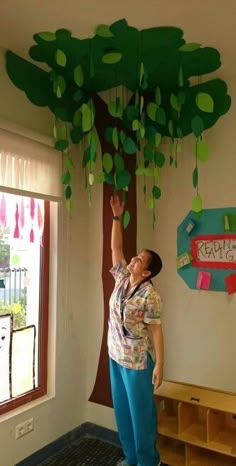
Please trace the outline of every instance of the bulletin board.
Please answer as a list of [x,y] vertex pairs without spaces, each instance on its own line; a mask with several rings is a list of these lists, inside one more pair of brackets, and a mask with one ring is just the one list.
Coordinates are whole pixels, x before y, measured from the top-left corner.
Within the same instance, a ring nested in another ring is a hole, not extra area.
[[236,208],[231,207],[229,208],[204,209],[201,213],[197,215],[191,210],[178,227],[177,232],[177,258],[176,263],[178,273],[190,288],[208,291],[224,291],[230,294],[236,293]]

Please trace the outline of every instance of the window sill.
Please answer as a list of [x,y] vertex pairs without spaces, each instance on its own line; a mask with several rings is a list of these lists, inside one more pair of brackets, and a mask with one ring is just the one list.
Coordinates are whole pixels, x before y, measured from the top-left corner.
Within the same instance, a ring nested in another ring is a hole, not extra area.
[[25,404],[12,410],[0,415],[0,424],[6,421],[24,413],[46,402],[55,398],[55,394],[47,394],[43,396]]

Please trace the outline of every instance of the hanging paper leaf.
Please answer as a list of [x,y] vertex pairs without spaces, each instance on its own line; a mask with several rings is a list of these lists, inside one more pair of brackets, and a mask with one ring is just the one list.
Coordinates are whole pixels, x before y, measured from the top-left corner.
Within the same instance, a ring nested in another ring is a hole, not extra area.
[[150,198],[148,201],[148,207],[150,210],[154,209],[155,205],[155,199],[154,198]]
[[67,135],[67,128],[65,124],[59,124],[56,128],[56,138],[59,139],[66,139]]
[[196,104],[198,108],[204,112],[208,113],[212,113],[214,109],[214,101],[210,94],[206,93],[198,93],[196,96]]
[[89,173],[88,180],[90,186],[92,186],[94,183],[94,174],[93,173]]
[[183,134],[181,128],[178,127],[176,130],[177,134],[177,137],[181,139],[183,136]]
[[198,115],[197,115],[192,119],[191,124],[192,130],[195,136],[198,137],[201,135],[204,130],[204,122],[202,118]]
[[61,182],[62,184],[66,184],[66,185],[70,184],[71,179],[71,175],[69,171],[66,171],[61,177]]
[[158,199],[161,197],[161,191],[159,187],[155,185],[154,185],[152,190],[152,194],[153,198]]
[[111,154],[107,153],[104,153],[103,158],[103,167],[104,169],[107,174],[110,173],[113,167],[113,160]]
[[70,199],[72,195],[72,191],[71,186],[67,186],[65,190],[65,196],[66,200]]
[[79,108],[79,110],[78,108],[74,114],[73,121],[74,126],[81,126],[82,124],[82,117],[81,108]]
[[116,187],[117,190],[120,190],[126,188],[128,186],[129,186],[131,179],[131,175],[129,171],[127,170],[123,170],[123,171],[118,173],[118,177]]
[[119,97],[118,96],[115,100],[108,103],[108,110],[111,116],[119,118],[121,118],[123,114],[123,107],[121,103],[121,101]]
[[114,36],[110,29],[110,26],[103,24],[101,24],[96,27],[95,33],[97,36],[105,38],[114,37]]
[[141,126],[140,129],[140,137],[142,140],[145,136],[145,131],[146,133],[145,126]]
[[74,163],[71,157],[67,155],[64,158],[64,163],[66,168],[70,169],[74,168]]
[[183,91],[179,91],[177,95],[177,99],[180,106],[180,107],[185,103],[186,97],[185,93]]
[[183,69],[181,65],[180,67],[179,72],[178,83],[179,81],[179,86],[182,87],[184,86],[184,82]]
[[62,96],[64,93],[66,89],[66,84],[65,80],[63,76],[58,76],[56,80],[56,94],[58,98],[62,97]]
[[63,151],[68,148],[68,140],[59,140],[55,142],[54,147],[55,149],[59,151]]
[[94,113],[91,107],[93,107],[92,106],[85,103],[81,105],[82,123],[82,128],[84,132],[86,132],[90,131],[94,124]]
[[116,150],[118,150],[119,146],[119,135],[118,130],[115,126],[112,131],[112,142]]
[[168,124],[168,128],[170,136],[173,137],[173,123],[171,119]]
[[115,64],[119,62],[122,58],[122,53],[118,52],[110,52],[103,55],[102,60],[103,63],[108,64]]
[[71,197],[70,199],[66,199],[65,206],[68,212],[71,212],[72,208],[72,202]]
[[67,62],[67,58],[65,54],[61,49],[57,49],[56,52],[55,56],[55,60],[57,64],[58,65],[62,67],[65,67]]
[[162,137],[161,133],[156,133],[155,136],[155,146],[157,149],[160,144],[162,139]]
[[140,98],[140,115],[141,115],[143,110],[144,104],[144,98],[142,95]]
[[209,156],[209,148],[206,142],[204,141],[196,141],[195,152],[196,150],[196,155],[197,159],[203,162],[207,161]]
[[159,87],[157,87],[155,93],[155,101],[157,106],[159,107],[161,104],[161,92]]
[[105,175],[102,171],[102,173],[97,174],[95,178],[95,181],[100,184],[100,183],[104,183],[105,179]]
[[57,30],[55,36],[56,34],[56,39],[63,40],[63,41],[68,40],[71,36],[71,31],[68,30],[64,28],[62,28]]
[[194,198],[192,202],[192,210],[197,213],[201,212],[202,208],[202,200],[200,195],[198,193]]
[[170,97],[170,103],[173,109],[177,111],[178,112],[180,111],[181,107],[181,106],[178,99],[176,95],[172,93]]
[[193,172],[192,181],[193,179],[193,185],[195,189],[198,185],[198,169],[196,166]]
[[131,137],[126,137],[124,142],[123,147],[124,151],[128,154],[134,154],[136,153],[138,149],[136,144]]
[[123,218],[123,227],[125,230],[128,226],[130,222],[130,214],[128,210],[125,210]]
[[120,132],[120,141],[123,146],[124,142],[126,135],[124,131],[122,129]]
[[166,125],[166,114],[164,109],[160,107],[158,109],[157,107],[156,116],[156,122],[161,125]]
[[160,171],[158,166],[155,166],[153,171],[153,175],[155,179],[155,182],[159,182],[161,177],[160,175]]
[[140,121],[138,121],[137,119],[132,122],[132,127],[133,131],[138,131],[136,130],[140,129],[140,125],[141,125]]
[[81,89],[77,89],[73,96],[73,100],[76,102],[80,102],[84,97],[84,91]]
[[145,145],[143,153],[144,153],[144,157],[148,162],[152,162],[154,158],[154,153],[153,149],[151,145],[147,144],[148,145]]
[[165,162],[165,155],[161,152],[155,152],[154,159],[155,163],[157,167],[162,168],[164,166]]
[[145,173],[145,168],[143,167],[138,167],[135,172],[136,175],[139,176],[146,174]]
[[[35,40],[37,36],[39,37],[46,42],[51,42],[55,40],[56,40],[56,36],[55,33],[44,31],[46,32],[41,32],[37,34],[34,35]],[[37,40],[36,41],[37,43]]]
[[82,87],[84,83],[84,75],[82,66],[79,63],[74,70],[74,80],[78,87]]
[[144,76],[144,66],[143,61],[140,66],[139,79],[139,85],[140,87]]
[[182,149],[181,145],[178,141],[176,144],[176,153],[180,153]]
[[200,48],[201,46],[201,44],[197,43],[189,43],[182,45],[179,49],[179,51],[184,52],[191,52],[196,50]]
[[151,167],[148,167],[144,168],[144,175],[148,177],[153,177],[154,175],[154,169]]
[[114,157],[114,164],[115,162],[116,171],[119,172],[124,170],[124,161],[120,154],[118,153],[116,153]]
[[129,27],[127,22],[124,18],[113,23],[110,27],[111,30],[114,35],[118,35],[123,34],[126,30],[127,32],[128,27]]
[[153,121],[156,121],[156,113],[158,108],[156,103],[152,102],[150,102],[149,104],[148,102],[147,109],[147,114],[149,118]]

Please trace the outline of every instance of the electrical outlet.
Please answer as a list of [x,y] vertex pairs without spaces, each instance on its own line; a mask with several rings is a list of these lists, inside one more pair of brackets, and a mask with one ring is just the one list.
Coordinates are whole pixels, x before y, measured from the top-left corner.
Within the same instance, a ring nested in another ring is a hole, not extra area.
[[34,419],[32,418],[29,419],[21,423],[16,426],[16,430],[15,433],[16,439],[18,439],[27,434],[33,431],[34,429]]

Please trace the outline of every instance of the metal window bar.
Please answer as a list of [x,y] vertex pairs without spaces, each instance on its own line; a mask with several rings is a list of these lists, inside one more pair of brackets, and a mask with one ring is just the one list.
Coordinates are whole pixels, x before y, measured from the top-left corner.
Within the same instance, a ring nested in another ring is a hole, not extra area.
[[27,268],[0,268],[0,278],[2,278],[4,282],[5,288],[0,288],[0,302],[4,303],[5,305],[14,303],[18,300],[24,299],[23,300],[25,306],[26,304],[27,289],[26,286],[22,286],[22,282],[24,285],[24,280],[27,274]]

